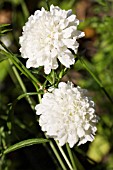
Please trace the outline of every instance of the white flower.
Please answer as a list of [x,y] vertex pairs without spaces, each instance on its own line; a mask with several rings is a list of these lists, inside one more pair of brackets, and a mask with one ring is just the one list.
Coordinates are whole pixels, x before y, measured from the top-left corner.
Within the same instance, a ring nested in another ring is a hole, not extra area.
[[40,104],[36,105],[35,110],[36,108],[36,114],[40,116],[39,120],[39,124],[44,132],[46,132],[46,135],[55,139],[56,141],[57,139],[62,147],[65,143],[69,143],[70,147],[73,147],[77,142],[79,146],[80,145],[85,143],[88,141],[92,141],[94,140],[94,136],[97,129],[96,126],[97,121],[98,123],[98,118],[95,113],[94,106],[94,102],[87,97],[86,94],[87,90],[83,89],[79,87],[74,87],[73,83],[69,82],[67,84],[63,82],[59,83],[58,88],[54,88],[52,92],[49,92],[45,93]]
[[59,8],[59,7],[51,5],[50,7],[50,11],[46,11],[43,7],[41,10],[37,10],[34,14],[29,17],[28,21],[24,27],[23,28],[23,34],[20,38],[20,44],[21,46],[20,51],[22,55],[23,58],[28,58],[26,65],[27,68],[33,67],[36,68],[40,66],[44,66],[45,73],[48,74],[51,72],[51,69],[56,69],[58,68],[58,64],[57,59],[66,67],[68,68],[75,62],[74,57],[74,56],[71,51],[73,50],[75,54],[76,53],[79,45],[77,41],[75,40],[77,39],[84,36],[84,33],[77,30],[77,25],[79,25],[79,21],[76,19],[76,15],[72,14],[71,10],[66,11]]

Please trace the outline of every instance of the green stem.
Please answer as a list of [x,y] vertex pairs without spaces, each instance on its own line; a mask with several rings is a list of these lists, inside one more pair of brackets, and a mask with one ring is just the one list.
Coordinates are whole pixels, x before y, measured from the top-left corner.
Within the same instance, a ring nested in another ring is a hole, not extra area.
[[[15,65],[23,74],[37,85],[40,87],[41,85],[39,81],[29,72],[31,71],[28,71],[24,65],[16,58],[13,58],[15,57],[11,55],[9,56],[12,61]],[[17,64],[17,62],[18,62],[18,63]]]
[[22,0],[20,1],[22,9],[24,16],[25,20],[26,22],[26,20],[29,16],[29,12],[27,8],[26,4],[24,0]]
[[74,159],[76,163],[78,168],[80,169],[78,170],[85,170],[85,169],[82,165],[80,161],[78,159],[74,153]]
[[53,70],[51,71],[52,81],[53,86],[55,83],[55,70]]
[[52,142],[51,140],[49,143],[53,151],[59,162],[63,170],[67,170],[67,169],[64,164],[58,153],[58,152],[55,147],[53,143]]
[[47,10],[50,11],[50,6],[48,0],[46,0]]
[[[27,93],[26,87],[25,86],[16,68],[14,65],[11,64],[13,64],[11,60],[9,60],[10,65],[12,65],[12,69],[19,83],[21,88],[24,93]],[[34,110],[34,106],[30,97],[29,96],[28,94],[26,97],[26,98],[32,109]]]
[[66,144],[66,146],[70,159],[73,166],[73,169],[76,170],[77,170],[77,169],[73,156],[72,152],[69,146],[69,144]]
[[73,170],[72,166],[69,161],[65,153],[62,148],[56,140],[56,143],[62,155],[70,169],[71,170]]
[[99,80],[89,68],[86,64],[82,58],[83,57],[78,57],[79,60],[85,68],[91,75],[100,87],[103,91],[111,103],[113,104],[113,100],[112,99],[102,84]]
[[[38,100],[40,104],[41,101],[41,95],[42,94],[38,93],[39,89],[39,88],[36,83],[33,82],[34,85],[38,94],[37,94],[38,96]],[[41,91],[41,87],[42,87],[40,84],[40,89]]]
[[33,85],[35,82],[35,85],[41,87],[41,84],[29,70],[19,61],[21,60],[17,60],[19,59],[15,56],[17,55],[15,55],[4,45],[5,44],[0,41],[1,46],[6,50],[4,52],[2,49],[1,53],[2,53],[8,57],[9,57],[12,62],[25,76],[32,81]]

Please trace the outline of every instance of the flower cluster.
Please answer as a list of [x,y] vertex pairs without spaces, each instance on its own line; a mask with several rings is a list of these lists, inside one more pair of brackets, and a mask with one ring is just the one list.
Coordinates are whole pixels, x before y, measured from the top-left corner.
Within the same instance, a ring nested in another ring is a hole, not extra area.
[[51,5],[50,7],[50,11],[46,11],[43,7],[41,10],[37,10],[34,14],[29,17],[28,21],[24,27],[23,28],[23,34],[20,38],[20,44],[21,46],[20,51],[23,58],[28,58],[26,65],[27,69],[28,68],[32,67],[37,68],[40,66],[44,66],[44,70],[47,75],[51,72],[51,69],[57,69],[58,67],[58,60],[67,68],[69,68],[75,61],[72,51],[76,54],[79,45],[77,41],[77,39],[83,37],[84,33],[80,31],[76,30],[79,23],[79,20],[76,19],[76,15],[72,14],[71,10],[66,11],[59,8],[59,7]]
[[63,82],[59,82],[58,88],[54,88],[43,95],[42,102],[35,107],[37,116],[38,115],[40,115],[39,122],[40,125],[42,129],[42,131],[46,132],[46,135],[59,141],[59,143],[62,147],[65,143],[69,143],[69,146],[72,147],[76,144],[80,145],[85,143],[88,141],[93,141],[95,133],[97,129],[96,126],[97,121],[98,123],[98,118],[95,113],[94,104],[95,103],[86,96],[88,90],[82,89],[79,87],[74,87],[73,83],[69,82],[67,84]]
[[[20,51],[23,58],[28,58],[26,65],[27,69],[31,67],[37,68],[40,66],[44,66],[44,70],[46,74],[50,73],[52,69],[58,69],[58,60],[67,68],[68,68],[75,63],[74,54],[76,54],[79,45],[76,39],[83,37],[84,33],[76,29],[79,24],[79,20],[76,19],[76,15],[72,14],[71,10],[66,11],[61,9],[57,6],[50,5],[50,11],[46,11],[43,7],[41,10],[37,10],[34,14],[30,16],[26,24],[23,28],[23,33],[20,39],[20,44],[21,46]],[[60,82],[57,88],[53,88],[48,90],[48,92],[44,94],[41,103],[36,105],[36,114],[40,116],[39,120],[39,124],[44,132],[46,132],[46,135],[59,141],[59,143],[62,147],[65,143],[69,143],[69,146],[72,147],[76,144],[80,145],[85,143],[88,141],[93,141],[95,133],[97,129],[95,124],[98,122],[98,118],[95,113],[94,103],[87,95],[87,90],[83,89],[79,87],[74,87],[73,83],[69,82],[68,83]]]

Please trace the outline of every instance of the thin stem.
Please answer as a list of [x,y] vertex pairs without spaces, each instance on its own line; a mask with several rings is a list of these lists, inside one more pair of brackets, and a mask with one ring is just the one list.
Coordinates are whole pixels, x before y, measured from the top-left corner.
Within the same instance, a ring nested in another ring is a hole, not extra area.
[[26,4],[24,0],[22,0],[20,1],[22,9],[24,15],[25,21],[29,16],[29,12],[27,8]]
[[80,170],[85,170],[85,169],[82,165],[80,161],[78,159],[74,153],[74,159],[77,165],[77,168],[78,166]]
[[59,155],[58,152],[55,147],[53,143],[52,142],[51,140],[49,143],[53,151],[59,162],[63,170],[67,170],[67,169]]
[[25,76],[33,82],[40,87],[41,87],[41,84],[29,70],[19,61],[21,60],[17,60],[19,59],[6,47],[4,43],[0,41],[1,46],[6,50],[4,52],[2,49],[1,53],[2,53],[8,57],[9,57],[12,62]]
[[66,144],[66,146],[70,159],[73,166],[73,169],[76,170],[77,170],[77,169],[73,156],[72,152],[69,146],[69,144]]
[[[62,167],[60,166],[59,165],[55,155],[53,152],[53,150],[47,147],[47,143],[43,143],[43,145],[52,159],[53,161],[53,162],[57,168],[55,169],[62,170]],[[50,143],[50,142],[49,141],[49,143]]]
[[56,143],[62,155],[70,169],[71,170],[73,170],[72,166],[69,161],[65,153],[62,148],[56,140]]
[[[39,88],[36,83],[33,82],[33,83],[35,87],[37,92],[39,91]],[[38,95],[38,100],[40,104],[41,101],[41,94],[40,93],[36,94]],[[40,86],[40,90],[41,88],[43,86]]]
[[51,73],[52,77],[52,83],[54,86],[55,82],[55,71],[53,69]]
[[[35,81],[33,82],[40,87],[41,85],[39,81],[31,74],[29,70],[27,70],[25,66],[16,58],[13,57],[15,56],[10,55],[10,58],[12,61],[21,72],[25,75],[27,76],[25,77],[28,77],[31,81]],[[18,63],[17,64],[17,62],[18,62]]]
[[[24,93],[27,93],[26,87],[25,86],[16,68],[14,65],[12,65],[13,64],[11,60],[9,59],[10,66],[11,64],[12,66],[12,69],[19,83],[21,88]],[[34,110],[34,106],[31,99],[30,98],[28,94],[26,97],[26,98],[32,109]]]
[[103,91],[111,103],[113,104],[113,101],[111,97],[106,90],[102,84],[99,80],[89,68],[81,57],[78,57],[79,60],[86,69],[91,75],[100,87]]

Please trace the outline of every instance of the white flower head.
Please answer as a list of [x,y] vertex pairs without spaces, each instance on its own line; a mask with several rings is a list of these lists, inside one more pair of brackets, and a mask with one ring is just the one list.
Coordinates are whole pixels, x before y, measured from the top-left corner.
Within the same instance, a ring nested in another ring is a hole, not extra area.
[[87,90],[83,89],[79,87],[74,87],[73,83],[69,82],[67,84],[63,82],[59,82],[58,88],[55,88],[50,92],[45,93],[40,104],[36,105],[35,110],[36,108],[36,114],[40,116],[39,120],[39,124],[41,127],[42,131],[46,132],[46,135],[57,140],[62,147],[65,143],[69,143],[69,146],[72,147],[76,144],[80,145],[85,143],[88,141],[92,141],[94,140],[94,136],[97,129],[96,126],[97,121],[98,123],[98,118],[95,113],[94,104],[94,103],[90,98],[86,96]]
[[37,10],[34,14],[30,16],[27,22],[23,28],[23,32],[21,37],[20,38],[20,44],[21,46],[20,51],[23,58],[28,58],[26,65],[27,69],[28,68],[32,67],[37,68],[40,66],[44,66],[44,70],[47,75],[51,72],[51,69],[57,69],[58,67],[58,63],[57,59],[67,68],[69,68],[75,61],[74,56],[71,51],[73,51],[76,55],[79,44],[76,40],[79,38],[84,36],[83,32],[77,30],[77,26],[79,25],[79,20],[76,19],[76,15],[72,14],[71,10],[66,11],[61,9],[57,6],[50,5],[50,11],[46,11],[43,7],[41,10]]

